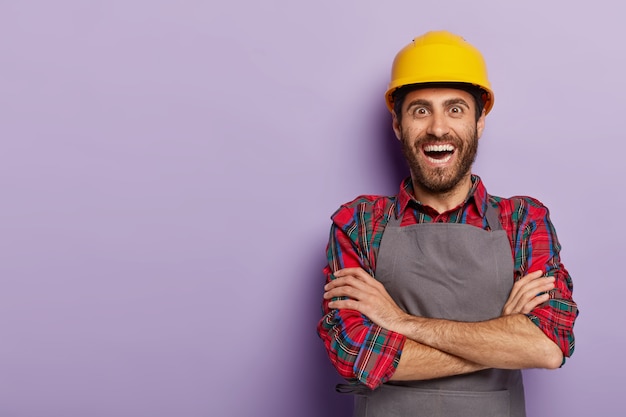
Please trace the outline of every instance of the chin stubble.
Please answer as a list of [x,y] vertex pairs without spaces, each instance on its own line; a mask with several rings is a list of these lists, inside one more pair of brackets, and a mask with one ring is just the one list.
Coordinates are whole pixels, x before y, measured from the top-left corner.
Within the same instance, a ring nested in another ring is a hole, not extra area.
[[[469,173],[477,155],[478,141],[475,129],[468,133],[473,138],[465,142],[454,136],[447,135],[441,138],[437,138],[430,135],[424,136],[411,145],[406,135],[402,131],[402,151],[415,181],[422,187],[427,190],[434,193],[446,193],[454,189],[465,176]],[[423,143],[446,143],[453,142],[459,157],[456,162],[450,173],[448,168],[442,168],[426,169],[422,167],[417,157],[421,151]]]

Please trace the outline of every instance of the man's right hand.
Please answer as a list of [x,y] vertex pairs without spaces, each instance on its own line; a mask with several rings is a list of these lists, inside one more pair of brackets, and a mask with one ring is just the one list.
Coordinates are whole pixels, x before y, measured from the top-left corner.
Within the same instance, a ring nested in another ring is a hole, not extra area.
[[543,271],[539,270],[528,274],[517,281],[513,286],[511,292],[502,312],[502,316],[510,315],[518,313],[524,314],[528,313],[541,304],[549,300],[550,296],[549,291],[553,289],[555,278],[548,276],[543,276]]

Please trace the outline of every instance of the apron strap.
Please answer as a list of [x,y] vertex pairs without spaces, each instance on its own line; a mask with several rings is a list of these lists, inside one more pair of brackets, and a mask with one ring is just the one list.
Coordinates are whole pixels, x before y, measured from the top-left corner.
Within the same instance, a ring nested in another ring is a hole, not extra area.
[[372,390],[362,384],[358,383],[354,383],[352,384],[337,384],[335,388],[336,392],[343,394],[349,394],[363,396],[367,396],[367,394],[372,392]]
[[492,231],[496,231],[503,230],[499,217],[500,212],[499,208],[494,207],[489,203],[487,203],[486,212],[485,210],[485,215],[488,225]]
[[389,215],[389,220],[388,218],[387,226],[398,227],[400,227],[401,219],[401,217],[398,212],[397,199],[393,204],[392,208],[388,211]]

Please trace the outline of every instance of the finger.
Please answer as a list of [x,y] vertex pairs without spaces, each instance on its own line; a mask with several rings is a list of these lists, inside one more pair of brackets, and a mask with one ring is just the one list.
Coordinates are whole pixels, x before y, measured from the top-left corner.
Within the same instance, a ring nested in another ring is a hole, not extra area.
[[554,277],[542,277],[537,275],[539,271],[535,271],[537,272],[527,275],[519,280],[514,284],[509,297],[509,300],[514,303],[517,303],[521,297],[524,297],[525,293],[538,293],[541,287],[550,283],[554,282]]
[[367,295],[374,295],[379,292],[376,288],[350,275],[338,278],[328,283],[324,287],[325,291],[324,298],[328,299],[336,297],[348,297],[356,299],[361,299]]
[[532,275],[528,275],[519,280],[514,284],[508,299],[507,304],[519,304],[520,300],[526,298],[527,300],[543,290],[547,287],[549,288],[553,285],[554,279],[553,277],[546,277],[536,278]]
[[524,306],[521,310],[522,314],[527,314],[529,313],[537,307],[542,304],[546,302],[550,299],[550,294],[548,293],[544,293],[535,297],[527,303]]
[[338,298],[347,297],[356,300],[360,300],[363,296],[363,292],[355,288],[348,286],[342,286],[329,290],[324,293],[323,298],[328,300]]
[[357,302],[353,300],[348,299],[345,299],[341,300],[336,300],[330,301],[327,306],[331,309],[346,309],[355,310],[361,313],[360,308],[360,304]]
[[325,299],[329,300],[328,307],[332,309],[347,309],[359,311],[361,313],[367,315],[366,312],[372,302],[371,294],[369,294],[356,288],[348,286],[343,286],[329,291],[324,294]]
[[343,275],[332,280],[325,284],[324,289],[327,290],[335,288],[342,286],[352,286],[360,288],[367,286],[367,282],[364,281],[353,275]]
[[384,286],[377,280],[364,270],[361,268],[344,268],[334,275],[341,278],[350,276],[361,281],[369,286],[376,289],[376,291],[380,292],[384,292]]
[[533,283],[533,285],[529,285],[514,298],[511,301],[511,305],[515,308],[520,308],[525,305],[539,295],[551,290],[554,288],[554,283],[549,281],[547,282],[537,283]]
[[555,277],[541,277],[525,283],[521,285],[516,288],[517,292],[521,294],[528,293],[537,292],[538,290],[547,286],[553,286],[555,281]]
[[542,270],[538,270],[527,274],[515,282],[515,285],[520,286],[522,286],[539,278],[543,276],[543,272]]
[[514,283],[511,292],[509,296],[509,301],[515,302],[519,297],[521,291],[523,290],[524,286],[541,276],[541,270],[537,271],[534,271],[522,277]]
[[335,276],[344,276],[351,275],[365,281],[376,281],[374,277],[367,272],[361,267],[356,267],[352,268],[346,268],[339,270],[335,273]]
[[549,293],[546,292],[550,290],[550,288],[546,288],[546,291],[542,291],[538,293],[527,293],[521,298],[514,303],[508,303],[505,307],[503,311],[508,314],[519,313],[519,312],[526,313],[533,309],[538,305],[546,301],[549,297]]
[[536,303],[536,297],[540,296],[554,288],[554,277],[543,277],[525,286],[521,292],[520,290],[515,297],[510,297],[503,310],[504,313],[509,314],[528,309],[527,304],[530,303],[535,303],[531,309],[545,300]]
[[334,276],[339,277],[349,275],[356,275],[362,272],[366,272],[360,267],[348,267],[350,268],[346,268],[340,269],[334,272]]
[[531,272],[530,272],[524,277],[528,277],[532,279],[535,279],[540,277],[544,275],[543,271],[542,269]]

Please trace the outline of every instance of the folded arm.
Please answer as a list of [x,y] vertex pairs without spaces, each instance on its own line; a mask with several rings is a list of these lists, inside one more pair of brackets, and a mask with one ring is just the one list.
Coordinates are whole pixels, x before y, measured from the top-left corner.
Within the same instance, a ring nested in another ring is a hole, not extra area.
[[423,380],[438,378],[469,373],[485,369],[488,367],[467,360],[439,350],[429,346],[407,339],[404,346],[397,369],[391,378],[394,381]]
[[[448,354],[444,358],[450,361],[448,365],[452,367],[442,370],[441,365],[426,361],[422,364],[410,363],[428,373],[429,369],[421,366],[433,367],[436,377],[488,368],[520,369],[533,367],[548,368],[558,367],[562,362],[562,354],[557,345],[548,338],[525,315],[521,314],[522,309],[531,309],[543,301],[535,295],[548,290],[553,287],[552,278],[540,278],[540,273],[528,276],[517,288],[524,294],[535,294],[534,298],[527,301],[525,295],[515,299],[516,291],[512,292],[507,303],[511,314],[487,321],[479,322],[461,322],[412,316],[401,310],[388,294],[383,285],[362,269],[358,268],[347,268],[335,273],[336,279],[326,285],[325,299],[333,300],[328,304],[332,308],[355,310],[366,316],[379,326],[401,334],[416,342],[420,353],[412,354],[417,358],[424,357],[423,346]],[[443,375],[436,375],[438,368]],[[414,370],[408,374],[418,375]]]
[[[408,316],[394,304],[390,297],[379,294],[384,305],[390,300],[396,310],[391,309],[391,317],[403,317],[394,324],[388,324],[389,314],[366,305],[354,293],[354,287],[345,283],[347,268],[362,267],[369,272],[376,269],[367,262],[374,258],[364,247],[375,241],[356,221],[367,217],[354,212],[339,212],[335,220],[344,215],[344,221],[333,226],[329,247],[329,265],[326,270],[327,284],[322,307],[326,315],[318,327],[320,335],[325,341],[329,355],[340,373],[348,379],[356,379],[373,388],[387,380],[419,380],[467,373],[491,367],[520,369],[533,367],[554,368],[562,364],[574,351],[573,325],[579,311],[572,298],[572,282],[559,257],[560,246],[546,208],[536,200],[521,198],[508,210],[506,205],[500,207],[503,225],[509,230],[515,261],[515,282],[513,289],[500,317],[486,322],[468,323]],[[377,349],[389,353],[387,357],[378,353]],[[348,292],[337,292],[336,288],[342,288]],[[348,218],[356,219],[349,225]]]

